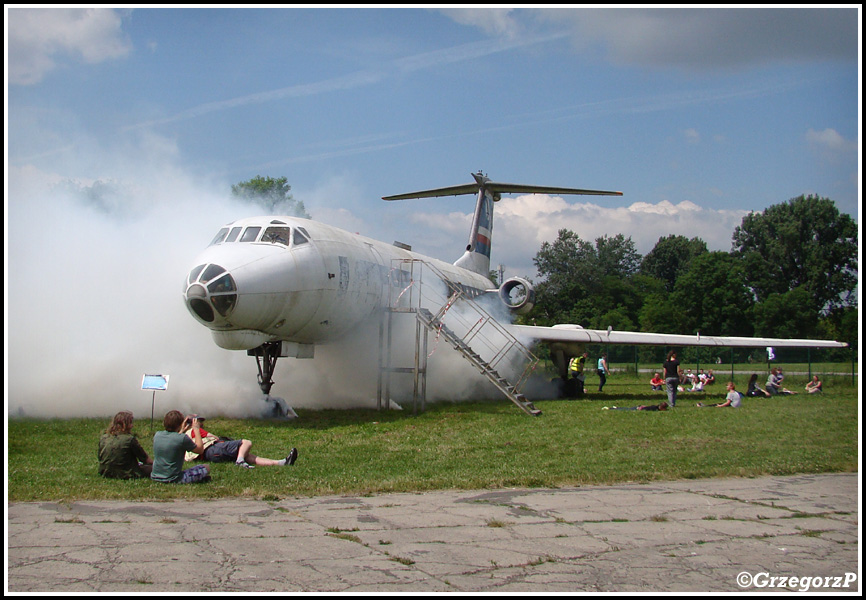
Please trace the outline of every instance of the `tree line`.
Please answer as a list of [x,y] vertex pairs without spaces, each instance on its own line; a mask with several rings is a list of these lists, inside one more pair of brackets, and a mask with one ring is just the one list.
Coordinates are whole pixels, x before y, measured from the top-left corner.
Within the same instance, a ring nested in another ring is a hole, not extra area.
[[[733,233],[731,251],[709,251],[704,240],[676,235],[662,236],[648,254],[641,257],[630,237],[605,235],[591,242],[564,228],[553,242],[545,242],[533,260],[540,280],[536,287],[537,306],[521,320],[540,325],[574,323],[588,328],[726,336],[836,339],[858,347],[858,311],[856,291],[858,280],[858,230],[850,215],[840,213],[832,200],[812,195],[804,195],[747,215]],[[828,352],[824,358],[845,360],[850,351]]]

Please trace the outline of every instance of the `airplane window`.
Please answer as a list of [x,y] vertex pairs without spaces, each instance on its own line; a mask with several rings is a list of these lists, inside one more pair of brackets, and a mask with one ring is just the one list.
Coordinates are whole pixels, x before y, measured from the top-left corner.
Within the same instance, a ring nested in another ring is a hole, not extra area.
[[231,229],[231,231],[225,241],[228,242],[234,242],[237,238],[242,228],[240,227],[236,227]]
[[209,292],[213,294],[223,292],[236,291],[236,287],[233,278],[227,272],[226,274],[208,285]]
[[293,244],[298,245],[308,243],[309,240],[301,233],[300,228],[293,229]]
[[197,278],[206,265],[199,265],[191,271],[189,275],[188,284],[192,284]]
[[215,318],[213,311],[204,299],[196,298],[190,300],[190,306],[201,319],[207,322],[213,322]]
[[227,295],[215,296],[211,298],[212,303],[218,312],[224,317],[232,310],[237,300],[237,294],[229,294]]
[[255,241],[258,236],[259,232],[261,231],[261,227],[248,227],[244,232],[239,242],[251,242]]
[[264,242],[277,243],[282,245],[289,246],[290,238],[290,227],[269,227],[262,236],[261,241]]
[[213,239],[209,245],[217,244],[223,241],[228,233],[229,232],[229,228],[222,228],[218,233]]
[[226,270],[221,266],[214,264],[210,264],[204,272],[201,277],[201,281],[205,282],[209,281],[222,273]]

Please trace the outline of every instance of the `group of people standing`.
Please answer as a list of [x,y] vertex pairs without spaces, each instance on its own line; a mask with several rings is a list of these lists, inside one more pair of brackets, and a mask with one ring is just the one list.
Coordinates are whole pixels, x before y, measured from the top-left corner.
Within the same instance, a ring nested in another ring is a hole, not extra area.
[[[569,363],[569,368],[570,378],[576,382],[576,395],[581,396],[585,394],[585,386],[586,364],[589,354],[586,350],[581,356],[573,357]],[[610,373],[607,362],[607,354],[603,352],[597,361],[597,367],[596,371],[599,378],[598,392],[602,392],[608,376]]]
[[99,472],[103,477],[123,479],[146,478],[163,483],[195,483],[210,480],[210,467],[206,464],[197,464],[190,468],[182,469],[185,461],[225,462],[234,461],[236,465],[245,468],[253,468],[257,466],[292,466],[298,458],[298,450],[294,447],[285,458],[277,460],[260,457],[251,453],[252,441],[245,439],[235,440],[214,435],[202,429],[203,418],[193,415],[184,416],[180,411],[171,410],[164,417],[164,431],[157,432],[153,439],[153,457],[149,456],[132,432],[133,414],[126,410],[116,414],[110,426],[100,438],[98,450]]

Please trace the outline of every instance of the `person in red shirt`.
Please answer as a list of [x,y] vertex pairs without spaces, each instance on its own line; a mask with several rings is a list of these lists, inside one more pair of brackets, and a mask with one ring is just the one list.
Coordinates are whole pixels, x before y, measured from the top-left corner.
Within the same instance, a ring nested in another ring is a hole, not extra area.
[[[205,449],[200,453],[188,453],[187,460],[201,459],[210,462],[225,462],[234,461],[236,465],[246,468],[253,468],[257,466],[293,466],[299,456],[296,448],[292,448],[289,454],[283,459],[271,459],[258,456],[251,453],[252,441],[245,439],[235,440],[216,436],[201,428],[202,443]],[[200,422],[205,419],[196,415],[187,415],[181,428],[181,432],[192,436],[191,423],[196,417]]]

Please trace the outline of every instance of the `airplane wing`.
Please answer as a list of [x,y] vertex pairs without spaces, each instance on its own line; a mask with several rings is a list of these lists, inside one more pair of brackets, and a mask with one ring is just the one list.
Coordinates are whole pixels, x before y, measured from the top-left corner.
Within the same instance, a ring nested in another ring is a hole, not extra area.
[[439,188],[383,197],[383,200],[390,201],[417,198],[436,197],[456,195],[473,194],[477,193],[482,187],[492,192],[501,193],[534,193],[580,195],[592,195],[623,196],[622,192],[572,188],[529,185],[493,182],[479,173],[472,176],[476,178],[476,183]]
[[669,334],[585,329],[578,325],[563,324],[551,327],[514,325],[510,327],[517,336],[552,343],[574,343],[644,345],[685,346],[742,347],[790,347],[835,348],[848,347],[847,343],[829,340],[710,336]]
[[622,196],[624,194],[619,191],[609,191],[585,189],[542,186],[491,182],[485,186],[492,191],[504,193],[538,193],[549,194],[588,195]]
[[441,188],[383,197],[383,200],[389,201],[418,198],[448,196],[455,195],[476,194],[480,186],[476,183]]

